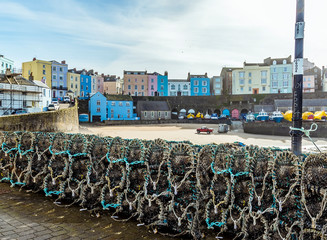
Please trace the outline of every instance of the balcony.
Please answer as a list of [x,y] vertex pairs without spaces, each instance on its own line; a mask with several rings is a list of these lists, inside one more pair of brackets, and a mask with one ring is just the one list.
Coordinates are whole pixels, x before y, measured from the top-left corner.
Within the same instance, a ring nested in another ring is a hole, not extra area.
[[56,86],[52,86],[52,90],[68,90],[68,88],[67,87],[59,86],[60,87]]

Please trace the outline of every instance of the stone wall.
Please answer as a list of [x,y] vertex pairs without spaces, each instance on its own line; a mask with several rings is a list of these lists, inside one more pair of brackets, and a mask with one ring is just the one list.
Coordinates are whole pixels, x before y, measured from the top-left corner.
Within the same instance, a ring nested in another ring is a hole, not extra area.
[[78,115],[78,106],[76,103],[75,106],[70,108],[65,109],[61,109],[57,111],[52,111],[36,113],[25,114],[19,115],[13,115],[0,117],[0,130],[5,131],[31,131],[58,132],[62,132],[73,131],[78,130],[79,126]]
[[[250,122],[246,123],[246,122],[243,124],[245,133],[260,134],[268,135],[285,136],[290,136],[289,131],[290,133],[290,127],[292,126],[292,122],[284,121],[280,123],[277,123],[269,121],[270,122]],[[317,131],[311,132],[310,131],[310,136],[313,137],[318,137],[325,138],[327,135],[327,123],[325,122],[315,122],[319,125]],[[304,129],[310,129],[313,122],[303,122],[303,125]]]

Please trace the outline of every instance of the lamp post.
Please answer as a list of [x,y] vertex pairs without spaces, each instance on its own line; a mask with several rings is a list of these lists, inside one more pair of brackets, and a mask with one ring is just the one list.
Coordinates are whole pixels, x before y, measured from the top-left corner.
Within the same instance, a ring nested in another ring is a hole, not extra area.
[[[292,109],[293,113],[292,120],[293,124],[293,128],[300,129],[302,126],[302,114],[303,92],[303,53],[304,31],[304,0],[297,0],[296,9],[296,14],[295,37],[295,54],[293,66],[293,102]],[[302,151],[302,137],[303,133],[298,130],[291,130],[292,142],[292,151],[295,155],[299,156]]]

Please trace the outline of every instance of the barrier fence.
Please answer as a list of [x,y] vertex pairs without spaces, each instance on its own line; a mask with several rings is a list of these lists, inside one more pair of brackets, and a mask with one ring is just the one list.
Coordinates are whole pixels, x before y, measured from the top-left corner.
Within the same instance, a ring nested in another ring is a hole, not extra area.
[[171,142],[159,139],[153,141],[102,137],[92,135],[36,132],[0,132],[0,181],[36,192],[43,191],[46,196],[54,198],[54,203],[60,206],[80,205],[82,209],[109,213],[116,221],[126,221],[133,218],[156,232],[176,236],[188,234],[196,239],[203,238],[209,231],[220,236],[227,232],[233,232],[237,239],[324,239],[327,227],[327,154],[313,154],[299,158],[287,150],[275,148],[260,148],[256,146],[245,146],[241,143],[225,144],[194,145],[189,142]]

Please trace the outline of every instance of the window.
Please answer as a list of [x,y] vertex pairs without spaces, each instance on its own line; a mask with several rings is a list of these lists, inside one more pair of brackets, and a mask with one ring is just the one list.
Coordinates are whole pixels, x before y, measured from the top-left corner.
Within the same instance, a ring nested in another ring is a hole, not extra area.
[[261,79],[261,84],[267,84],[267,79]]
[[252,80],[250,78],[248,81],[248,84],[252,84]]
[[276,72],[276,68],[273,68],[273,72]]
[[245,73],[246,72],[239,72],[239,77],[240,79],[244,79]]
[[165,80],[161,79],[161,83],[164,83],[164,81]]
[[53,70],[54,71],[56,71],[56,67],[54,65]]
[[78,79],[79,78],[75,77],[75,81],[78,81]]
[[161,117],[161,112],[159,110],[158,115],[158,117]]
[[171,90],[175,90],[175,88],[176,88],[174,84],[172,85],[171,86]]
[[277,80],[278,78],[278,74],[274,73],[273,75],[272,73],[272,80]]
[[202,88],[202,93],[207,93],[207,88]]
[[310,88],[311,87],[311,83],[308,83],[308,87]]
[[288,81],[283,81],[283,87],[288,87]]
[[195,87],[194,89],[194,93],[198,93],[198,87]]
[[275,64],[277,63],[275,59],[273,62],[273,65],[277,65]]
[[123,106],[123,102],[119,102],[119,106],[122,107]]
[[[130,90],[131,89],[131,85],[128,85],[128,89]],[[107,89],[108,89],[108,88],[107,87]]]
[[286,73],[283,74],[283,79],[286,80],[288,80],[289,75]]
[[261,71],[261,78],[266,78],[267,76],[267,71]]
[[154,117],[154,111],[151,112],[151,117]]
[[97,108],[97,112],[100,112],[101,111],[100,108]]
[[114,113],[114,109],[111,109],[111,113]]
[[143,86],[142,84],[141,89],[144,90],[144,85]]
[[43,65],[43,68],[45,68],[45,65]]
[[43,75],[47,74],[46,73],[45,69],[44,71],[43,69]]
[[154,86],[152,84],[151,86],[151,90],[154,90]]
[[101,104],[100,100],[97,100],[97,105],[100,105]]
[[164,86],[162,86],[161,85],[160,90],[164,90]]
[[186,83],[183,87],[183,90],[187,90],[188,88],[187,84]]
[[130,79],[128,79],[128,82],[130,82]]
[[142,79],[142,82],[144,82],[144,79]]
[[273,88],[277,88],[278,86],[278,82],[276,81],[272,81],[272,86]]
[[88,86],[86,86],[86,90],[88,91]]
[[71,84],[71,88],[73,88],[73,84]]
[[248,74],[249,79],[250,78],[252,77],[252,73],[250,71]]
[[243,87],[240,88],[241,92],[243,92]]
[[239,82],[240,85],[244,85],[245,80],[244,79],[240,79]]
[[129,107],[130,106],[130,102],[126,102],[126,106]]
[[147,112],[144,112],[144,117],[147,117]]
[[63,70],[62,66],[61,68],[60,66],[59,71],[62,72]]
[[305,76],[303,79],[304,83],[306,80]]
[[151,79],[151,83],[155,82],[154,81],[154,79]]
[[53,75],[53,79],[56,79],[56,75]]
[[287,67],[284,67],[284,72],[287,72]]
[[197,80],[194,81],[194,86],[198,86],[199,85],[199,81]]
[[130,109],[129,110],[128,108],[127,113],[130,113]]
[[27,101],[25,100],[23,100],[23,107],[26,108],[27,106]]
[[168,112],[166,110],[165,115],[167,118],[168,116]]
[[78,87],[76,83],[75,87],[77,90]]
[[251,89],[253,88],[249,87],[249,91],[253,90]]
[[114,114],[111,114],[111,118],[114,118]]
[[135,90],[139,89],[137,87],[139,86],[135,85]]
[[111,106],[115,106],[115,102],[111,102]]
[[59,76],[59,79],[62,80],[63,80],[63,76]]
[[205,86],[207,86],[207,81],[202,81],[202,85]]
[[265,91],[266,89],[265,85],[264,87],[263,85],[262,90]]
[[283,64],[286,64],[288,62],[285,60],[283,60]]

